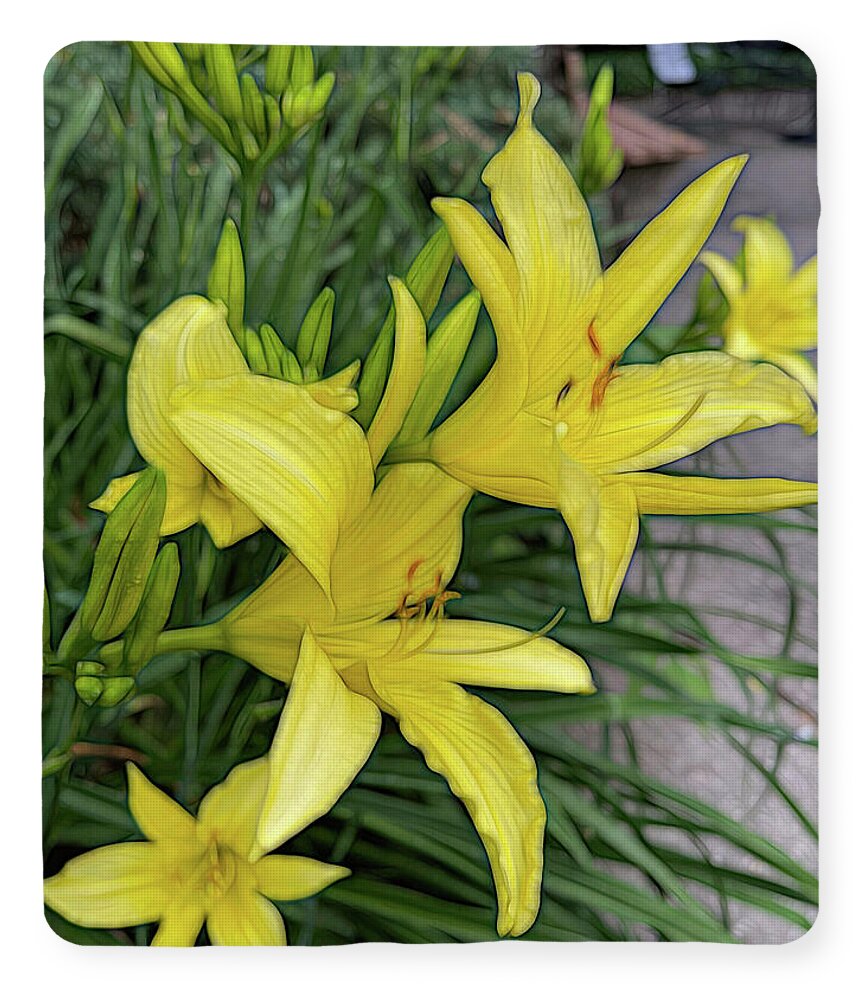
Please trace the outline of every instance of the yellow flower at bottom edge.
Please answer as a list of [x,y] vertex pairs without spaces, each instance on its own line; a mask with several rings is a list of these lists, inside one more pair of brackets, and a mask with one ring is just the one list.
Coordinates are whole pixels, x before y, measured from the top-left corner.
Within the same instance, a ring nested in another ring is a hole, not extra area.
[[521,935],[533,924],[539,907],[546,814],[531,753],[501,713],[461,685],[583,693],[595,691],[583,658],[547,638],[499,624],[443,618],[444,603],[458,596],[445,588],[458,563],[462,541],[462,517],[472,491],[431,466],[406,464],[388,469],[364,514],[342,532],[332,566],[333,606],[324,600],[306,569],[289,555],[267,581],[222,620],[209,626],[164,632],[157,650],[208,648],[231,652],[291,686],[270,754],[271,772],[258,831],[259,850],[268,850],[285,839],[286,831],[301,827],[334,804],[315,781],[305,781],[310,754],[316,754],[317,773],[333,776],[333,787],[348,784],[366,761],[379,735],[382,711],[394,717],[406,739],[421,750],[429,767],[445,777],[454,793],[464,801],[489,857],[498,899],[498,930],[501,935]]
[[740,215],[730,227],[744,234],[744,277],[732,262],[712,251],[703,252],[699,259],[712,273],[729,305],[729,312],[723,324],[724,350],[731,355],[748,360],[765,360],[777,366],[801,383],[812,398],[817,400],[817,374],[813,365],[800,353],[817,347],[817,256],[813,257],[796,270],[791,249],[782,231],[769,219]]
[[278,855],[251,857],[260,810],[268,782],[268,761],[264,758],[236,767],[202,799],[197,819],[148,781],[134,765],[127,764],[129,808],[147,841],[116,844],[95,849],[68,862],[58,874],[44,881],[45,904],[73,923],[85,927],[115,929],[159,922],[153,946],[192,946],[205,922],[212,945],[286,945],[286,934],[282,916],[270,900],[290,901],[306,898],[352,873],[347,869],[303,857]]
[[541,86],[529,73],[519,74],[520,110],[513,133],[482,173],[507,242],[503,241],[474,207],[459,199],[435,199],[432,206],[445,223],[459,257],[481,295],[496,331],[497,355],[493,367],[473,395],[422,442],[391,449],[390,461],[431,461],[472,488],[513,502],[560,510],[570,531],[590,618],[602,622],[610,617],[637,542],[640,515],[757,512],[816,502],[816,484],[773,478],[733,479],[665,475],[650,470],[692,454],[721,438],[774,424],[792,423],[811,433],[817,428],[814,408],[799,384],[771,365],[754,365],[717,351],[676,355],[656,364],[618,364],[623,351],[644,328],[690,266],[714,226],[746,158],[727,159],[697,179],[639,234],[603,274],[588,210],[566,165],[532,124]]

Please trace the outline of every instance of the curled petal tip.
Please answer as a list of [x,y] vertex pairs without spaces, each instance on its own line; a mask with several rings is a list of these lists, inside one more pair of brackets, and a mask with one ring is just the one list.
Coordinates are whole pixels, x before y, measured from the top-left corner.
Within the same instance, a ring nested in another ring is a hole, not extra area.
[[529,72],[520,72],[517,76],[519,95],[519,104],[518,125],[531,126],[533,112],[538,103],[541,93],[541,86],[537,78]]

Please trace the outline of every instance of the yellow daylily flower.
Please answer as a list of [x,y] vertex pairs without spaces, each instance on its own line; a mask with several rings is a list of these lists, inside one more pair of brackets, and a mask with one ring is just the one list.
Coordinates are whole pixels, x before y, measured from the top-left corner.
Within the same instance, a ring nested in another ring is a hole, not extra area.
[[645,471],[698,451],[719,438],[778,423],[798,424],[811,433],[816,425],[813,407],[800,386],[772,365],[753,365],[718,352],[682,354],[653,365],[618,365],[627,345],[641,332],[692,263],[717,220],[746,157],[729,158],[699,177],[639,233],[614,264],[602,273],[588,210],[567,167],[533,125],[532,115],[540,95],[538,80],[526,73],[519,74],[520,110],[513,133],[482,173],[507,242],[503,242],[475,208],[458,199],[434,199],[433,208],[446,225],[458,255],[483,298],[497,335],[497,357],[488,375],[472,396],[421,444],[391,448],[390,461],[430,461],[473,488],[510,501],[561,510],[571,532],[590,617],[597,622],[609,619],[637,541],[639,513],[693,513],[762,511],[816,502],[816,485],[779,479],[720,480],[652,474]]
[[[291,901],[314,895],[351,872],[347,869],[300,856],[274,855],[263,857],[254,849],[256,828],[268,781],[267,757],[235,767],[223,782],[206,793],[195,817],[155,786],[132,763],[127,765],[129,807],[146,841],[115,844],[93,850],[68,862],[58,874],[44,881],[45,904],[71,922],[86,927],[116,929],[156,922],[160,923],[152,944],[158,946],[193,946],[204,923],[212,945],[286,945],[286,933],[281,915],[270,900]],[[317,775],[335,801],[344,789],[328,786],[328,774]],[[302,828],[286,826],[287,840]]]
[[[144,460],[166,473],[167,497],[162,532],[170,535],[201,520],[218,547],[228,546],[266,525],[306,564],[321,587],[328,592],[330,562],[341,521],[363,509],[372,491],[373,475],[363,430],[345,413],[357,404],[357,395],[345,381],[358,373],[355,365],[325,381],[303,386],[251,373],[226,323],[224,307],[192,294],[172,303],[142,331],[136,344],[128,374],[127,408],[131,434]],[[137,478],[137,473],[114,480],[92,506],[110,512]]]
[[795,269],[792,251],[782,231],[768,218],[740,216],[732,224],[731,228],[744,234],[744,276],[731,261],[712,251],[703,252],[699,259],[712,273],[729,305],[729,312],[723,324],[724,350],[731,355],[748,360],[763,360],[773,363],[801,383],[812,398],[817,400],[817,374],[813,365],[800,353],[817,347],[817,256],[813,257],[800,267]]
[[457,566],[462,542],[462,517],[472,491],[429,464],[405,464],[387,468],[366,512],[341,533],[332,566],[332,603],[326,602],[305,567],[290,555],[262,586],[219,622],[201,628],[164,632],[158,649],[207,648],[231,652],[291,686],[271,752],[271,774],[257,834],[260,851],[284,841],[286,832],[322,810],[321,789],[302,780],[311,754],[317,755],[317,773],[334,775],[334,786],[348,784],[365,762],[377,740],[383,711],[396,719],[406,739],[421,750],[429,766],[445,777],[454,793],[464,801],[490,859],[499,904],[499,934],[522,935],[533,923],[539,906],[545,814],[531,754],[502,714],[461,685],[590,693],[594,690],[586,662],[550,639],[508,626],[442,617],[445,603],[456,595],[445,588]]

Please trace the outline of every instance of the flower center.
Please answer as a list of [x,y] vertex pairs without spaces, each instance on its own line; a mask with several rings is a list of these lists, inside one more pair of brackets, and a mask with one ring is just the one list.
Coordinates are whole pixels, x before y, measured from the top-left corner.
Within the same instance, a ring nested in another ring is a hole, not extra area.
[[184,881],[202,891],[212,898],[217,898],[225,894],[234,883],[237,875],[238,865],[234,852],[212,838],[202,855],[198,864]]

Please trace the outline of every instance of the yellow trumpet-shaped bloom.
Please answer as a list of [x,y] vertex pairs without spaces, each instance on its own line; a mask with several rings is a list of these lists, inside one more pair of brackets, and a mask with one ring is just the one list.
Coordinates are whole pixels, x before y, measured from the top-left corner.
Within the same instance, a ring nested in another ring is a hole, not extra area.
[[[86,927],[116,929],[156,922],[160,923],[152,945],[193,946],[204,923],[214,945],[286,945],[286,933],[281,915],[270,900],[290,901],[309,897],[350,874],[348,869],[303,857],[280,855],[261,857],[254,849],[256,828],[268,782],[267,757],[238,766],[203,798],[196,818],[148,781],[133,764],[127,765],[129,807],[146,841],[116,844],[96,849],[69,861],[60,872],[43,883],[46,904],[71,922]],[[286,826],[286,840],[302,828]],[[316,780],[327,787],[328,774],[321,774]],[[335,799],[344,790],[328,789]]]
[[[306,387],[251,373],[226,323],[224,308],[200,296],[186,296],[169,305],[139,336],[129,368],[127,402],[130,431],[144,460],[165,472],[167,495],[162,532],[169,535],[201,520],[218,546],[227,546],[267,525],[297,554],[326,593],[329,589],[330,562],[341,522],[363,508],[372,492],[373,475],[364,433],[345,411],[357,404],[357,394],[346,385],[345,372]],[[110,512],[136,479],[137,473],[113,481],[93,506]]]
[[732,228],[744,234],[744,275],[731,261],[712,251],[701,253],[700,260],[712,273],[729,305],[729,312],[723,324],[724,351],[738,358],[769,361],[799,381],[813,399],[817,399],[817,376],[814,366],[800,353],[817,347],[817,256],[796,269],[790,246],[782,231],[770,219],[741,216],[734,220]]
[[807,432],[815,431],[815,412],[802,387],[774,366],[752,364],[716,351],[678,355],[654,365],[618,365],[622,352],[644,328],[694,260],[718,218],[746,157],[732,157],[703,174],[640,232],[609,269],[602,272],[588,210],[567,167],[533,125],[532,115],[541,92],[536,78],[519,74],[520,110],[513,133],[482,173],[504,232],[504,243],[476,209],[460,199],[435,199],[432,206],[445,223],[459,257],[482,296],[497,335],[497,358],[486,378],[469,399],[421,444],[391,450],[393,461],[430,460],[467,485],[506,500],[561,510],[572,536],[591,619],[601,621],[610,617],[636,543],[639,513],[692,513],[761,511],[815,502],[816,485],[779,479],[723,480],[663,475],[646,471],[696,452],[719,438],[778,423],[800,424]]
[[532,925],[539,906],[545,814],[531,754],[502,714],[461,685],[590,693],[594,690],[587,666],[580,657],[547,638],[502,625],[443,618],[444,604],[456,595],[445,588],[456,567],[462,543],[462,517],[472,491],[429,464],[403,464],[387,469],[365,513],[341,533],[332,564],[332,604],[325,601],[306,568],[290,555],[259,589],[217,624],[163,634],[161,649],[205,647],[231,652],[291,686],[272,749],[270,779],[257,832],[260,851],[283,841],[287,832],[330,807],[316,781],[304,783],[306,762],[315,754],[317,774],[332,775],[334,788],[348,784],[365,762],[378,737],[382,711],[396,718],[406,739],[422,751],[430,768],[442,774],[466,805],[490,859],[499,904],[498,933],[518,936]]

